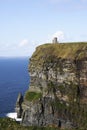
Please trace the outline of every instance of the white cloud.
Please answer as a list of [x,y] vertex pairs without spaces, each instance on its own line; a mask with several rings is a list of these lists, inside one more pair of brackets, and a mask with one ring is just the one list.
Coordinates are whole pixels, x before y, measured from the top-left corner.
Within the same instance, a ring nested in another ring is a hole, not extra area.
[[60,41],[64,40],[64,35],[63,31],[57,31],[57,32],[53,34],[52,39],[55,37],[59,38],[58,39],[58,41]]
[[19,44],[19,47],[24,47],[28,45],[29,43],[30,42],[26,39],[22,40]]

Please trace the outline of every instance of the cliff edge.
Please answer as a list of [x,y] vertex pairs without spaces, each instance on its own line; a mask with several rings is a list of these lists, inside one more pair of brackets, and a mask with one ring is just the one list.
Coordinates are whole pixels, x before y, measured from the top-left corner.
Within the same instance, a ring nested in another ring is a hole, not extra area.
[[[26,93],[22,105],[22,109],[23,111],[21,117],[22,115],[22,124],[28,126],[49,126],[65,128],[74,128],[78,127],[82,128],[86,123],[87,117],[86,118],[87,112],[87,43],[62,43],[60,44],[45,44],[40,46],[36,48],[36,51],[35,51],[30,59],[29,69],[30,79],[30,85],[29,89]],[[78,117],[79,114],[79,119]]]

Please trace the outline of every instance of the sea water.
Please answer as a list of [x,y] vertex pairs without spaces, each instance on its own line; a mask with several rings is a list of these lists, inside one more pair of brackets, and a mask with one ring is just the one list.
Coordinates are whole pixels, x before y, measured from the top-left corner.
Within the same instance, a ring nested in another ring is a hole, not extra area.
[[15,106],[17,98],[17,97],[20,91],[24,96],[25,91],[28,89],[29,85],[29,75],[28,70],[29,58],[25,57],[20,57],[22,58],[0,58],[0,117],[5,117],[5,116],[15,112]]

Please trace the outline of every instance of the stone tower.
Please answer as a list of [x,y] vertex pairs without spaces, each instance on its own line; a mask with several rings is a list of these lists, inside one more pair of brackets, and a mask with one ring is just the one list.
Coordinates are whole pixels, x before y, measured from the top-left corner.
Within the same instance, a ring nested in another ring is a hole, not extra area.
[[58,43],[57,37],[54,37],[52,43]]

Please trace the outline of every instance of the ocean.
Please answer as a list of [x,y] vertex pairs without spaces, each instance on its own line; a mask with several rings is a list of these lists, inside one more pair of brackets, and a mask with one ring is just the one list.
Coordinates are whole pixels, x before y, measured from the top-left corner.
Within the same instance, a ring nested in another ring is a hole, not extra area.
[[15,106],[16,102],[19,92],[21,92],[24,96],[25,91],[29,88],[29,78],[30,80],[28,70],[29,58],[25,57],[22,58],[0,58],[0,117],[7,117],[5,116],[9,113],[11,113],[15,111]]

